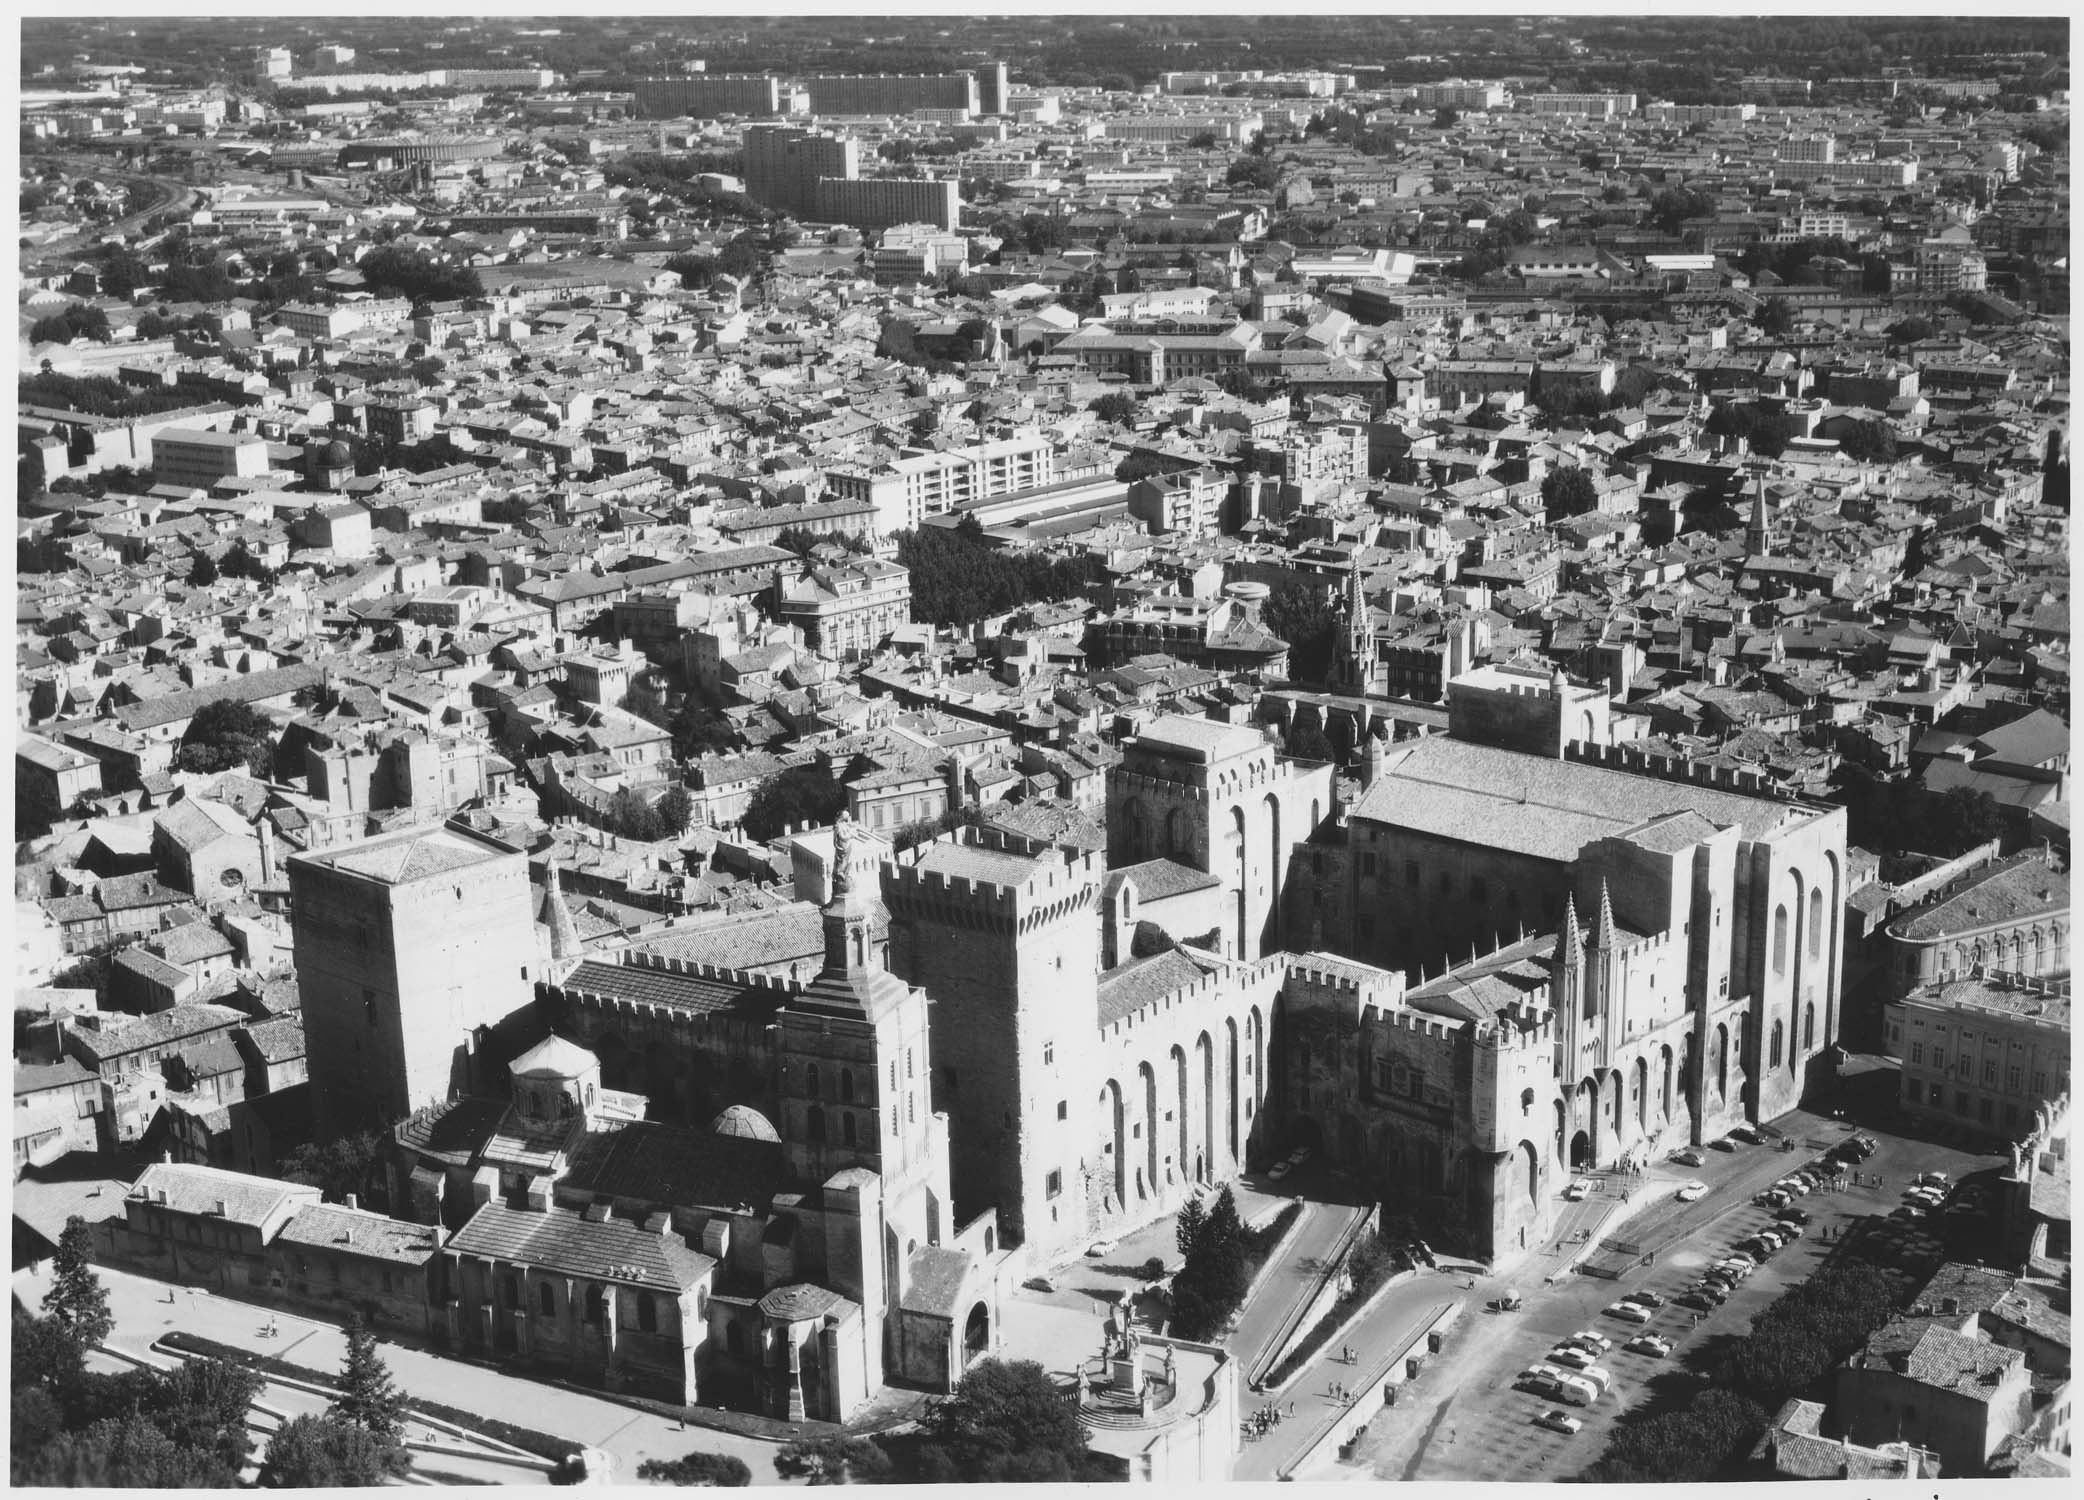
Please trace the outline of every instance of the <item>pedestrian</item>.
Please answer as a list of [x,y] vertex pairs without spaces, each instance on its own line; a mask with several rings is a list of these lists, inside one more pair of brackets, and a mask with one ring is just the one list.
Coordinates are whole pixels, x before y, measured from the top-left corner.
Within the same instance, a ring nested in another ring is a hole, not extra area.
[[1292,1417],[1294,1415],[1296,1404],[1292,1399],[1288,1407],[1288,1415]]

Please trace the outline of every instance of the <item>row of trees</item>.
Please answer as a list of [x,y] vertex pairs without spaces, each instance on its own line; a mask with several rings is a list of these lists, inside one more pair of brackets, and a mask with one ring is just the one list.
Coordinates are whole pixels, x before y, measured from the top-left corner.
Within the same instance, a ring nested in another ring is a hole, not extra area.
[[938,625],[966,624],[1009,611],[1025,603],[1054,601],[1078,596],[1088,587],[1088,574],[1082,559],[1054,559],[1037,554],[1002,551],[987,542],[976,518],[967,516],[954,528],[925,526],[897,535],[897,561],[910,572],[914,619]]
[[82,337],[101,343],[112,342],[114,335],[106,313],[102,308],[80,303],[71,303],[59,311],[40,318],[30,327],[29,340],[32,345],[52,343],[68,344]]

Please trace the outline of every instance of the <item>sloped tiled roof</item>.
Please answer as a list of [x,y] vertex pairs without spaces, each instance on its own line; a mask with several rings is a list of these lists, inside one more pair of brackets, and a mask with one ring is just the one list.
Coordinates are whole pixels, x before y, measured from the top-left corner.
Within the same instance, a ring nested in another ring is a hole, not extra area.
[[689,1249],[679,1234],[647,1232],[641,1227],[613,1217],[594,1221],[567,1209],[553,1208],[543,1212],[520,1211],[498,1202],[488,1202],[449,1240],[446,1250],[588,1278],[648,1288],[679,1296],[714,1270],[715,1260]]

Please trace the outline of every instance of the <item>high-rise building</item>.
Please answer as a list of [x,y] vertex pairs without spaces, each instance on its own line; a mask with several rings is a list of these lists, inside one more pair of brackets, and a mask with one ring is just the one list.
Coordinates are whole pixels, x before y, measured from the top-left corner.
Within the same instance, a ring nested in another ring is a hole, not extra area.
[[924,224],[943,231],[954,231],[959,221],[961,203],[959,183],[952,179],[823,177],[817,183],[816,211],[817,217],[867,230],[877,230],[901,224]]
[[819,195],[821,179],[853,180],[859,176],[859,144],[827,132],[793,126],[749,126],[744,134],[745,180],[747,196],[773,209],[805,218],[822,216]]
[[631,89],[639,111],[648,118],[711,117],[722,115],[771,116],[784,113],[784,93],[780,81],[771,75],[704,74],[681,78],[638,80]]
[[303,1004],[315,1118],[320,1139],[387,1124],[469,1087],[480,1028],[494,1026],[532,1005],[536,951],[525,853],[515,847],[460,827],[432,827],[294,857],[288,863],[293,905],[294,950]]
[[974,115],[979,112],[979,90],[976,76],[968,72],[941,74],[809,75],[797,80],[809,93],[811,110],[824,115],[900,115],[919,110],[962,110]]

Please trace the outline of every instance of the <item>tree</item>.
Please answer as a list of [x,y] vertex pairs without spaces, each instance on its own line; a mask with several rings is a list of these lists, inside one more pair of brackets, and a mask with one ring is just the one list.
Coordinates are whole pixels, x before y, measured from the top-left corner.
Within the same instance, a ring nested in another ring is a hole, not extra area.
[[1928,852],[1957,855],[2001,837],[2004,832],[2004,821],[2000,808],[1990,793],[1958,785],[1930,798],[1927,823],[1931,836],[1928,842]]
[[653,809],[666,834],[676,838],[685,833],[691,823],[694,809],[692,799],[684,787],[676,785],[667,791]]
[[672,1460],[648,1458],[641,1462],[637,1472],[638,1478],[649,1481],[682,1485],[728,1487],[750,1486],[752,1477],[750,1469],[743,1460],[735,1456],[696,1451]]
[[1191,1241],[1182,1246],[1186,1260],[1173,1279],[1173,1326],[1185,1338],[1199,1340],[1213,1337],[1242,1300],[1249,1286],[1250,1269],[1244,1241],[1244,1232],[1228,1185],[1219,1192],[1200,1224],[1188,1235],[1189,1226],[1183,1215],[1177,1237]]
[[292,1150],[283,1161],[281,1174],[285,1181],[319,1186],[327,1199],[338,1202],[350,1194],[361,1196],[381,1196],[372,1192],[384,1178],[383,1140],[374,1132],[363,1132],[322,1141],[307,1142]]
[[74,302],[60,311],[37,320],[30,329],[29,340],[32,345],[50,343],[69,344],[82,336],[97,342],[108,343],[114,338],[106,313],[98,307]]
[[114,1326],[106,1292],[91,1264],[92,1235],[82,1215],[69,1216],[59,1238],[52,1261],[52,1281],[42,1301],[44,1312],[64,1335],[82,1351],[96,1347],[106,1340]]
[[399,1443],[330,1414],[296,1416],[277,1431],[266,1450],[258,1481],[262,1488],[366,1487],[386,1484],[409,1470],[410,1456]]
[[806,1478],[810,1485],[889,1483],[894,1469],[889,1451],[872,1438],[843,1437],[799,1438],[786,1445],[775,1457],[776,1469],[786,1478]]
[[348,1327],[348,1347],[341,1377],[341,1394],[329,1413],[381,1438],[395,1439],[403,1429],[405,1402],[378,1350],[375,1335],[358,1313]]
[[1868,419],[1859,421],[1839,440],[1841,449],[1848,456],[1864,462],[1891,463],[1897,456],[1897,443],[1893,429],[1882,420]]
[[1123,423],[1129,421],[1136,413],[1139,403],[1134,396],[1126,392],[1109,392],[1096,399],[1091,409],[1103,421],[1110,423]]
[[725,753],[738,748],[739,741],[735,725],[728,715],[712,709],[690,696],[667,726],[673,738],[674,755],[682,760],[691,760],[705,754]]
[[747,836],[764,842],[780,836],[786,828],[803,825],[822,826],[833,822],[846,805],[846,791],[829,772],[815,765],[786,768],[766,779],[754,790],[740,824]]
[[1207,1223],[1207,1213],[1200,1197],[1190,1197],[1177,1216],[1175,1239],[1176,1247],[1183,1259],[1192,1257],[1199,1239]]
[[1551,523],[1574,516],[1589,513],[1597,508],[1598,497],[1596,484],[1589,472],[1582,468],[1568,467],[1553,470],[1543,478],[1541,490],[1547,521]]
[[218,699],[204,705],[193,717],[177,752],[176,765],[181,770],[205,774],[242,768],[257,779],[267,778],[275,733],[270,719],[250,705],[234,699]]
[[114,1489],[190,1488],[212,1483],[210,1476],[199,1472],[193,1458],[150,1422],[134,1417],[101,1419],[78,1431],[54,1433],[46,1443],[30,1450],[16,1433],[11,1442],[11,1481],[18,1486]]
[[422,253],[393,246],[379,246],[363,255],[356,267],[372,290],[400,295],[416,303],[470,299],[483,296],[482,280],[473,268],[447,266]]
[[1080,1477],[1079,1462],[1087,1452],[1087,1437],[1071,1400],[1039,1363],[986,1358],[972,1366],[952,1395],[933,1409],[925,1425],[932,1454],[926,1465],[926,1477],[936,1478],[949,1471],[970,1483],[1012,1480],[1069,1480]]
[[1283,582],[1273,588],[1260,614],[1263,626],[1289,645],[1289,677],[1300,682],[1321,682],[1330,672],[1340,621],[1323,588]]
[[1286,738],[1286,752],[1293,759],[1336,764],[1340,762],[1339,751],[1315,718],[1304,720],[1300,719]]
[[648,842],[658,840],[664,833],[663,821],[640,792],[631,787],[622,787],[611,796],[607,812],[608,828],[619,837]]
[[190,585],[198,587],[206,587],[218,581],[219,571],[216,563],[209,553],[199,551],[194,554],[188,578]]
[[1450,107],[1442,107],[1435,111],[1433,124],[1436,129],[1446,130],[1455,127],[1459,122],[1460,116],[1458,111]]
[[221,576],[248,579],[266,587],[272,585],[275,576],[273,571],[252,554],[244,539],[240,538],[234,541],[219,564]]

